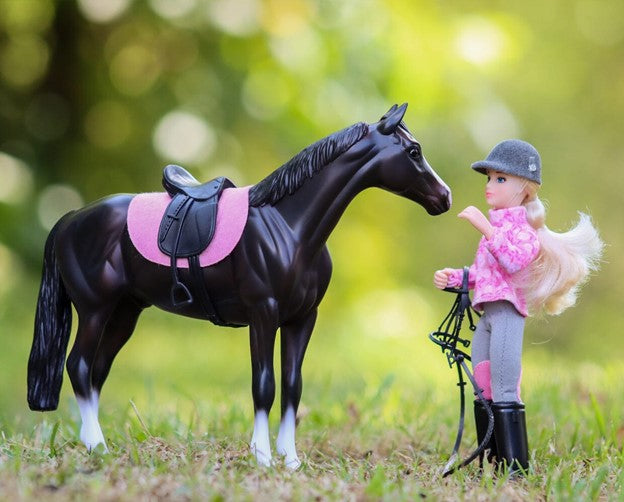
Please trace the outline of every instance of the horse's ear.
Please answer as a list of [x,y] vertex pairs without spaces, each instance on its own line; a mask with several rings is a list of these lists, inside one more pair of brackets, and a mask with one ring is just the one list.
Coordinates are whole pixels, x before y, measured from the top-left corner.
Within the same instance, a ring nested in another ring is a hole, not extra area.
[[393,104],[389,111],[384,114],[381,118],[380,121],[381,121],[385,120],[388,116],[396,110],[398,106],[397,104]]
[[393,133],[402,120],[407,108],[407,103],[405,103],[399,107],[395,104],[389,111],[380,121],[378,125],[378,129],[382,134],[387,135]]

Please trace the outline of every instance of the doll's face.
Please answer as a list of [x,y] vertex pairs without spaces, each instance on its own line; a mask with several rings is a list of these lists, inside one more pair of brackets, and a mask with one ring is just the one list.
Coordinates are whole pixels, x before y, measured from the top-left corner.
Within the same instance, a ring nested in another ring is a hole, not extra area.
[[492,209],[500,209],[520,206],[527,194],[526,191],[527,181],[519,177],[491,170],[487,170],[487,180],[485,196],[488,204]]

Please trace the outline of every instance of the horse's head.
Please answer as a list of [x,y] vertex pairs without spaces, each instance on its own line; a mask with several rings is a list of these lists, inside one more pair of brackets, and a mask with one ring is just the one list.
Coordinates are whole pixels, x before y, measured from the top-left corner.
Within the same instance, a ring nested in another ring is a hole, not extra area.
[[377,123],[369,125],[369,139],[376,143],[377,157],[375,161],[376,180],[375,185],[421,204],[429,214],[434,215],[440,214],[448,210],[451,205],[451,192],[449,188],[431,167],[422,153],[421,146],[412,135],[402,120],[407,108],[407,102],[399,107],[395,104]]

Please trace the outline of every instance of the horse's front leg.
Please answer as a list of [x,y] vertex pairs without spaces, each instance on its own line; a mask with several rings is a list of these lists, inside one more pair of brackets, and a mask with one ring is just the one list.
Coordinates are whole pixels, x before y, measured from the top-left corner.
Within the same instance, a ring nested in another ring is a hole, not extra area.
[[252,392],[254,404],[254,429],[250,447],[260,465],[271,465],[271,452],[269,430],[269,415],[275,396],[275,383],[273,362],[274,346],[278,320],[277,302],[271,300],[257,309],[253,316],[250,325],[250,341],[252,372]]
[[277,450],[278,454],[285,456],[285,464],[292,469],[297,469],[301,463],[297,454],[295,443],[296,416],[302,392],[302,382],[301,369],[306,349],[314,327],[318,311],[315,310],[301,320],[281,327],[281,353],[282,375],[281,420],[277,442]]

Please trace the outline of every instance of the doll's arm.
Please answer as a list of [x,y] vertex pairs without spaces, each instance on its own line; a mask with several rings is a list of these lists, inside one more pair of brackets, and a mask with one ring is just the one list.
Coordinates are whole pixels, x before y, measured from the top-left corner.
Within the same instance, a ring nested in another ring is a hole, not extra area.
[[[456,288],[462,286],[463,280],[463,268],[461,269],[454,269],[449,282],[448,286]],[[474,289],[475,285],[475,266],[473,263],[469,268],[469,279],[468,283],[469,289]]]
[[489,238],[493,232],[494,228],[482,212],[477,208],[473,206],[468,206],[462,211],[457,216],[470,222],[481,234],[487,238]]
[[[446,268],[438,271],[434,275],[434,285],[440,289],[444,289],[446,287],[456,288],[461,286],[463,281],[463,269],[459,269]],[[469,288],[473,290],[475,283],[475,279],[474,264],[469,267]]]
[[495,228],[490,237],[485,240],[485,246],[498,262],[501,267],[509,274],[513,274],[527,267],[537,256],[539,252],[539,242],[536,231],[528,225],[506,232],[499,228]]

